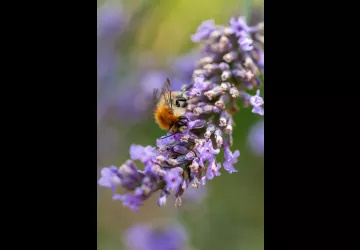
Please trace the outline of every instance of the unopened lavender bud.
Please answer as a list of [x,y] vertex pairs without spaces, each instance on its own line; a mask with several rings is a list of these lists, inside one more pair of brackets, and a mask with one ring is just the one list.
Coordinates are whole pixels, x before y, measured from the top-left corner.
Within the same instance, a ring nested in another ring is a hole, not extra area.
[[221,77],[222,81],[226,81],[230,79],[231,77],[232,76],[230,71],[228,70],[224,71],[223,70],[223,74],[222,72]]
[[152,168],[153,172],[157,173],[158,175],[162,177],[166,175],[166,171],[160,167],[163,163],[159,165],[153,165]]
[[236,51],[232,51],[228,53],[223,56],[223,60],[228,63],[230,63],[234,61],[236,58],[237,60],[238,54]]
[[[194,121],[189,123],[189,126],[193,129],[198,129],[204,127],[206,125],[206,121],[204,120],[196,120]],[[204,106],[204,107],[205,108],[207,105]]]
[[206,71],[201,69],[196,69],[198,70],[194,70],[193,75],[193,77],[196,77],[205,75]]
[[227,101],[228,100],[227,95],[221,95],[218,101],[216,103],[215,101],[215,106],[221,109],[224,109],[225,108],[225,104]]
[[229,36],[233,34],[234,32],[234,31],[231,27],[227,27],[223,29],[223,31],[224,35]]
[[124,176],[128,176],[133,174],[137,170],[136,167],[132,166],[135,164],[130,160],[127,160],[124,164],[119,167],[119,173]]
[[220,69],[219,69],[217,64],[213,63],[211,64],[207,64],[203,66],[203,68],[207,73],[214,74],[220,71]]
[[183,181],[182,188],[184,190],[186,190],[188,185],[187,186],[187,182],[185,181]]
[[176,159],[180,164],[186,162],[187,160],[186,159],[186,155],[181,155],[176,158]]
[[227,124],[227,120],[224,118],[220,118],[219,122],[219,126],[221,127],[225,127]]
[[198,67],[203,67],[204,65],[213,63],[213,57],[207,56],[209,57],[205,57],[199,60],[196,65]]
[[240,94],[237,88],[233,87],[231,88],[230,88],[229,92],[232,97],[235,98],[239,97],[240,95]]
[[233,71],[232,69],[232,74],[236,77],[245,78],[245,71],[243,70],[238,69],[234,69]]
[[208,140],[209,140],[212,134],[215,130],[215,128],[216,128],[214,124],[209,124],[204,135],[205,139]]
[[199,169],[199,165],[197,161],[194,159],[189,167],[191,172],[193,173],[197,173]]
[[183,142],[188,142],[188,140],[190,137],[190,135],[188,134],[186,135],[185,135],[182,137],[181,137],[180,141]]
[[213,111],[213,107],[215,106],[209,104],[207,106],[206,104],[203,108],[203,112],[201,113],[207,114],[211,113]]
[[180,208],[182,204],[182,201],[180,197],[177,197],[175,201],[175,206],[176,208]]
[[227,125],[225,129],[226,134],[227,134],[231,135],[232,133],[233,128],[231,124],[227,124]]
[[192,187],[195,188],[199,188],[200,184],[199,180],[197,180],[199,179],[195,177],[191,184]]
[[166,205],[167,197],[165,196],[163,196],[159,198],[158,202],[158,206],[160,206],[161,207]]
[[195,142],[195,147],[199,147],[204,145],[206,141],[203,139],[197,139],[193,142]]
[[245,80],[249,82],[251,82],[255,75],[254,75],[252,71],[246,71],[245,76]]
[[185,153],[189,150],[188,149],[184,147],[179,145],[176,145],[172,147],[172,151],[176,153],[183,154],[187,154]]
[[220,115],[220,122],[219,126],[222,127],[226,126],[228,121],[230,118],[229,113],[228,115],[227,111],[223,111]]
[[169,195],[169,192],[165,190],[162,190],[160,196],[159,200],[158,201],[158,206],[160,206],[160,207],[165,205],[167,200],[167,196]]
[[223,33],[219,30],[215,30],[211,32],[210,35],[210,39],[215,39],[221,36],[222,34]]
[[221,62],[218,66],[221,71],[229,70],[230,68],[229,64],[224,62]]
[[231,45],[230,41],[226,36],[222,36],[219,41],[219,48],[220,52],[224,52],[228,51],[231,47]]
[[188,135],[190,137],[187,139],[193,142],[195,141],[193,140],[200,138],[198,136],[191,132],[189,132]]
[[187,153],[185,157],[186,160],[189,161],[193,161],[195,157],[195,153],[192,151],[191,151]]
[[223,93],[223,91],[221,87],[220,86],[216,86],[216,87],[206,92],[204,92],[204,94],[207,98],[208,97],[209,100],[211,100],[215,97],[218,96]]
[[142,191],[145,196],[147,196],[151,193],[152,189],[148,186],[143,184],[141,187]]
[[202,107],[197,107],[193,109],[193,114],[198,115],[202,114],[203,110]]
[[228,82],[222,82],[220,86],[222,90],[222,92],[224,92],[228,91],[231,86],[232,85]]
[[218,108],[220,107],[214,106],[212,111],[217,114],[218,113],[220,113],[222,109]]
[[173,158],[169,159],[166,160],[167,164],[171,165],[172,166],[180,165],[179,164],[179,162],[175,159],[171,159]]
[[223,142],[222,134],[221,130],[217,129],[214,133],[217,146],[219,148],[222,146]]
[[158,157],[157,155],[155,162],[160,165],[164,164],[163,163],[166,159],[163,155],[159,155]]

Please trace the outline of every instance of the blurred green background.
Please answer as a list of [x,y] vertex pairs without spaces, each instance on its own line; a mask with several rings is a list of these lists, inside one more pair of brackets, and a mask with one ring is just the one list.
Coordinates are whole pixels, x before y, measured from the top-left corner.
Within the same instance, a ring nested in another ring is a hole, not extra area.
[[[125,249],[122,240],[122,232],[135,223],[146,223],[167,218],[177,218],[186,229],[189,236],[191,249],[205,250],[232,249],[260,250],[264,248],[264,168],[263,157],[256,156],[249,146],[248,139],[249,131],[255,123],[264,119],[252,113],[250,108],[240,110],[235,119],[235,125],[233,134],[234,142],[232,151],[239,149],[241,153],[239,161],[234,167],[240,171],[231,175],[222,169],[222,175],[207,182],[206,188],[207,196],[199,205],[184,201],[183,207],[179,210],[174,207],[171,198],[165,207],[159,208],[156,203],[158,195],[147,201],[138,214],[127,208],[123,208],[121,202],[112,201],[110,189],[98,187],[98,250],[105,250]],[[152,0],[116,0],[111,1],[98,1],[98,9],[105,3],[110,3],[118,8],[124,15],[124,27],[117,37],[113,41],[111,55],[116,55],[116,60],[121,62],[117,65],[116,72],[118,79],[116,89],[134,83],[130,80],[144,62],[150,68],[166,68],[168,60],[185,54],[200,46],[191,42],[190,37],[196,30],[201,22],[208,19],[214,19],[216,24],[227,24],[232,16],[238,16],[247,12],[243,8],[246,4],[238,0],[230,0],[226,1],[218,0],[174,0],[168,1]],[[148,116],[144,115],[131,119],[109,107],[98,121],[98,178],[101,168],[111,165],[120,166],[129,156],[129,148],[131,144],[155,145],[155,139],[165,134],[156,126],[149,111]],[[251,1],[252,11],[263,12],[263,0]],[[120,94],[110,97],[116,99],[127,94],[120,90]],[[98,38],[98,43],[103,42],[102,38]],[[104,84],[100,80],[97,84]],[[151,58],[148,63],[147,57]]]

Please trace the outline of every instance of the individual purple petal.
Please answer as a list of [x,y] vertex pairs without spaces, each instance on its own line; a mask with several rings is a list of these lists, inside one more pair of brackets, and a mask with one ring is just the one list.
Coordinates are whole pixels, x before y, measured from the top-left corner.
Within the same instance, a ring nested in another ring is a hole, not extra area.
[[149,162],[147,161],[151,160],[158,155],[156,151],[156,148],[151,146],[146,146],[146,147],[139,145],[131,145],[130,150],[130,155],[132,160],[139,160],[144,163]]
[[215,176],[219,176],[222,174],[219,171],[220,167],[221,169],[221,165],[219,162],[216,166],[215,160],[211,160],[207,169],[206,174],[206,178],[210,180],[212,180]]
[[215,149],[214,150],[213,145],[211,140],[207,140],[209,141],[204,142],[204,144],[197,147],[195,149],[198,154],[199,161],[199,165],[203,167],[205,161],[210,160],[214,158],[216,154],[219,154],[220,150],[221,149]]
[[111,189],[114,194],[116,186],[121,184],[121,181],[119,177],[118,176],[118,169],[114,166],[110,166],[112,167],[107,167],[102,169],[101,172],[101,177],[98,182],[98,183],[100,186],[107,187]]
[[194,42],[199,42],[202,40],[208,39],[209,36],[211,32],[215,30],[214,21],[215,20],[206,20],[199,26],[196,32],[196,33],[191,36],[191,40]]
[[122,201],[123,206],[128,207],[134,211],[134,212],[138,212],[139,211],[139,207],[143,205],[143,197],[140,195],[136,195],[128,193],[123,195],[116,194],[113,196],[113,200],[118,200]]
[[250,99],[250,103],[253,107],[252,112],[260,115],[264,115],[264,111],[262,107],[261,107],[264,103],[263,99],[260,96],[260,90],[257,90],[256,95],[252,96]]
[[233,154],[230,149],[227,145],[224,148],[224,156],[225,160],[223,164],[225,170],[229,172],[230,174],[234,172],[239,172],[232,166],[237,163],[237,159],[240,155],[240,151],[238,150],[236,150]]
[[230,25],[232,29],[233,33],[235,33],[238,37],[240,34],[240,32],[249,32],[249,27],[246,22],[246,18],[242,16],[241,16],[236,19],[233,16],[230,21]]

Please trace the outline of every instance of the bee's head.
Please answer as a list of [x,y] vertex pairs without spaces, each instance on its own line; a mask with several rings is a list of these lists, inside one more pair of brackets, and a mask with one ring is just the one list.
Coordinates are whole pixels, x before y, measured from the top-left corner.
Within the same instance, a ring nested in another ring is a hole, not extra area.
[[174,94],[173,103],[176,107],[181,108],[185,108],[187,105],[187,101],[190,99],[182,92],[175,92]]

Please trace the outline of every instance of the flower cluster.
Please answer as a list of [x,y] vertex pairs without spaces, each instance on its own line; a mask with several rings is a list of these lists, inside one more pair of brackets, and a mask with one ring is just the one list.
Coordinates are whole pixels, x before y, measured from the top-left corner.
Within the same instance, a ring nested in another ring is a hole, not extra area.
[[[159,206],[165,205],[168,195],[172,193],[176,196],[175,207],[181,207],[181,197],[187,188],[191,187],[198,188],[201,184],[205,185],[206,181],[221,175],[220,170],[222,166],[229,174],[239,171],[234,168],[240,154],[239,150],[232,152],[230,148],[233,143],[232,133],[233,129],[233,116],[239,108],[236,103],[240,102],[246,107],[250,104],[254,114],[264,115],[263,100],[258,89],[255,95],[251,95],[246,91],[261,87],[260,75],[263,71],[264,65],[264,56],[263,49],[264,39],[261,33],[264,27],[263,22],[252,28],[247,25],[243,17],[237,19],[231,18],[229,26],[216,26],[212,20],[203,22],[199,27],[196,33],[191,37],[192,41],[202,43],[202,51],[203,57],[197,61],[193,74],[193,83],[188,85],[186,94],[189,99],[185,116],[189,119],[179,134],[170,134],[157,140],[156,144],[157,148],[150,146],[145,147],[137,145],[131,146],[130,151],[131,160],[129,160],[119,168],[115,167],[104,168],[98,184],[111,188],[114,194],[113,199],[122,201],[124,206],[127,206],[136,211],[151,194],[160,190]],[[121,195],[116,193],[116,186],[120,186],[132,192]],[[222,163],[217,160],[217,156],[222,151],[225,159]],[[144,170],[140,170],[133,161],[140,161],[144,166]]]

